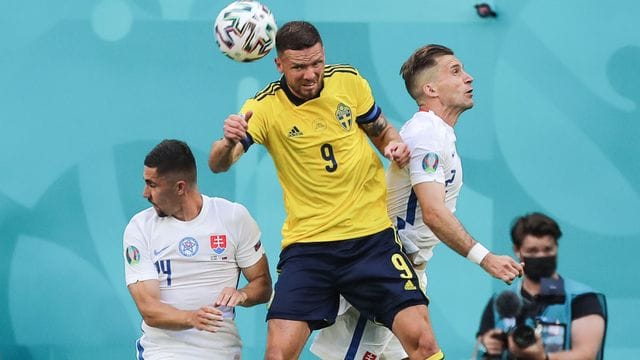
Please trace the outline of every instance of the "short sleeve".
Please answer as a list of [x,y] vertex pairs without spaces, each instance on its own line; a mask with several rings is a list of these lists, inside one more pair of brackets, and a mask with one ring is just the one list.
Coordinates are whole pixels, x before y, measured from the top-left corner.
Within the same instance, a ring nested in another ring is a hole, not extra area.
[[596,294],[592,293],[587,293],[578,296],[574,299],[573,299],[571,304],[572,308],[572,320],[574,320],[585,316],[592,315],[598,315],[605,318],[604,312],[601,304]]
[[140,281],[158,279],[158,273],[151,259],[150,249],[141,229],[141,223],[135,218],[130,221],[125,230],[123,238],[123,254],[124,260],[126,285]]
[[256,222],[245,207],[239,204],[235,204],[233,223],[234,228],[233,230],[236,235],[237,240],[236,261],[240,268],[246,268],[251,266],[258,262],[264,253],[264,249],[261,243],[261,233],[257,223]]
[[444,164],[444,135],[440,129],[421,127],[416,127],[410,129],[414,132],[402,138],[408,146],[411,154],[409,167],[410,171],[410,177],[412,186],[425,182],[432,182],[445,183]]
[[377,119],[381,112],[380,108],[376,105],[369,82],[358,73],[353,78],[355,89],[352,93],[354,94],[357,106],[356,121],[361,124],[372,122]]
[[[260,144],[264,144],[267,140],[267,129],[266,112],[260,110],[260,105],[256,100],[252,99],[248,99],[242,107],[240,111],[241,114],[244,114],[249,111],[253,111],[253,114],[248,123],[248,128],[247,132],[250,137],[251,141]],[[245,149],[249,147],[246,145]]]

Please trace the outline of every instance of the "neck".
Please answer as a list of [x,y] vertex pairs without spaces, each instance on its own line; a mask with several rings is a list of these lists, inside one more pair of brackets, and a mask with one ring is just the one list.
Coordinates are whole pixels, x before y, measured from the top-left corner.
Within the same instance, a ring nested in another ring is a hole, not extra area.
[[533,296],[537,295],[540,291],[540,284],[539,282],[537,283],[531,280],[525,276],[523,280],[522,285],[523,289],[528,293]]
[[[522,286],[530,295],[534,296],[539,294],[540,292],[540,286],[541,288],[540,282],[535,282],[527,277],[525,275],[522,282]],[[551,277],[551,278],[556,279],[560,278],[557,272],[556,271]]]
[[197,191],[192,191],[186,194],[183,202],[179,211],[172,216],[181,221],[189,221],[195,219],[200,213],[202,209],[203,203],[201,194]]
[[454,127],[457,122],[461,112],[459,109],[447,108],[443,106],[425,104],[420,106],[418,110],[427,112],[430,111],[434,112],[437,116],[441,118],[445,123],[452,127]]

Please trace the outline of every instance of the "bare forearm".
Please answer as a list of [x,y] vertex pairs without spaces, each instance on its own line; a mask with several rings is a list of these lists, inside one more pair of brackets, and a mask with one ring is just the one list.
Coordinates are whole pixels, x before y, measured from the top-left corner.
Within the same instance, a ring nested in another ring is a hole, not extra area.
[[376,120],[370,123],[361,125],[361,126],[379,152],[384,155],[385,146],[393,142],[403,142],[397,130],[389,123],[382,113]]
[[434,207],[423,211],[423,220],[427,226],[431,229],[438,238],[448,246],[462,256],[466,257],[470,250],[476,242],[452,213],[446,207]]
[[211,150],[208,163],[211,170],[215,173],[224,172],[228,170],[235,161],[236,159],[235,153],[237,144],[231,144],[228,140],[223,138],[213,143]]
[[393,142],[401,142],[402,140],[399,134],[395,128],[390,125],[388,125],[383,131],[379,137],[375,138],[371,138],[372,142],[376,147],[380,153],[384,155],[385,147],[389,144]]
[[148,306],[140,311],[146,324],[152,327],[170,330],[182,330],[194,327],[194,321],[195,313],[191,311],[181,310],[175,308],[169,305],[160,302],[156,304]]
[[259,304],[266,303],[270,299],[272,290],[271,285],[271,279],[267,276],[261,276],[256,278],[249,282],[246,286],[238,291],[244,292],[247,296],[246,300],[239,304],[244,307],[248,307]]

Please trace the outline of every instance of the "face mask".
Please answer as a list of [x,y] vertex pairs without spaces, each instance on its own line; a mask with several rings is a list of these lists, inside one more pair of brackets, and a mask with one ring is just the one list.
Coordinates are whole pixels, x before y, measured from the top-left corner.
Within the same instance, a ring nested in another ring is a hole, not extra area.
[[556,270],[557,266],[557,255],[541,257],[522,257],[525,264],[524,268],[524,272],[526,276],[530,279],[535,282],[539,282],[541,277],[551,277]]

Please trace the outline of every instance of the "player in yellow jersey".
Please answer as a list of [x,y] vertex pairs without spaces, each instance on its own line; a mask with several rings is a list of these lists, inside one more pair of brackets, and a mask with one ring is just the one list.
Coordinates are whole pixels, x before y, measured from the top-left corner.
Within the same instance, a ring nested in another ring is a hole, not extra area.
[[282,229],[283,238],[274,295],[267,315],[268,325],[266,359],[297,359],[312,331],[331,325],[336,319],[340,294],[364,315],[394,331],[410,358],[437,360],[444,357],[434,339],[426,306],[428,301],[420,289],[418,280],[408,260],[402,251],[386,211],[386,188],[383,167],[368,140],[385,156],[402,168],[408,163],[409,153],[395,129],[389,124],[376,104],[367,81],[353,67],[345,65],[326,65],[322,40],[316,28],[308,22],[294,21],[283,25],[276,34],[276,66],[282,77],[245,102],[239,114],[230,115],[224,122],[224,137],[213,144],[208,164],[213,172],[227,171],[254,142],[265,146],[273,158],[283,192],[287,217]]

